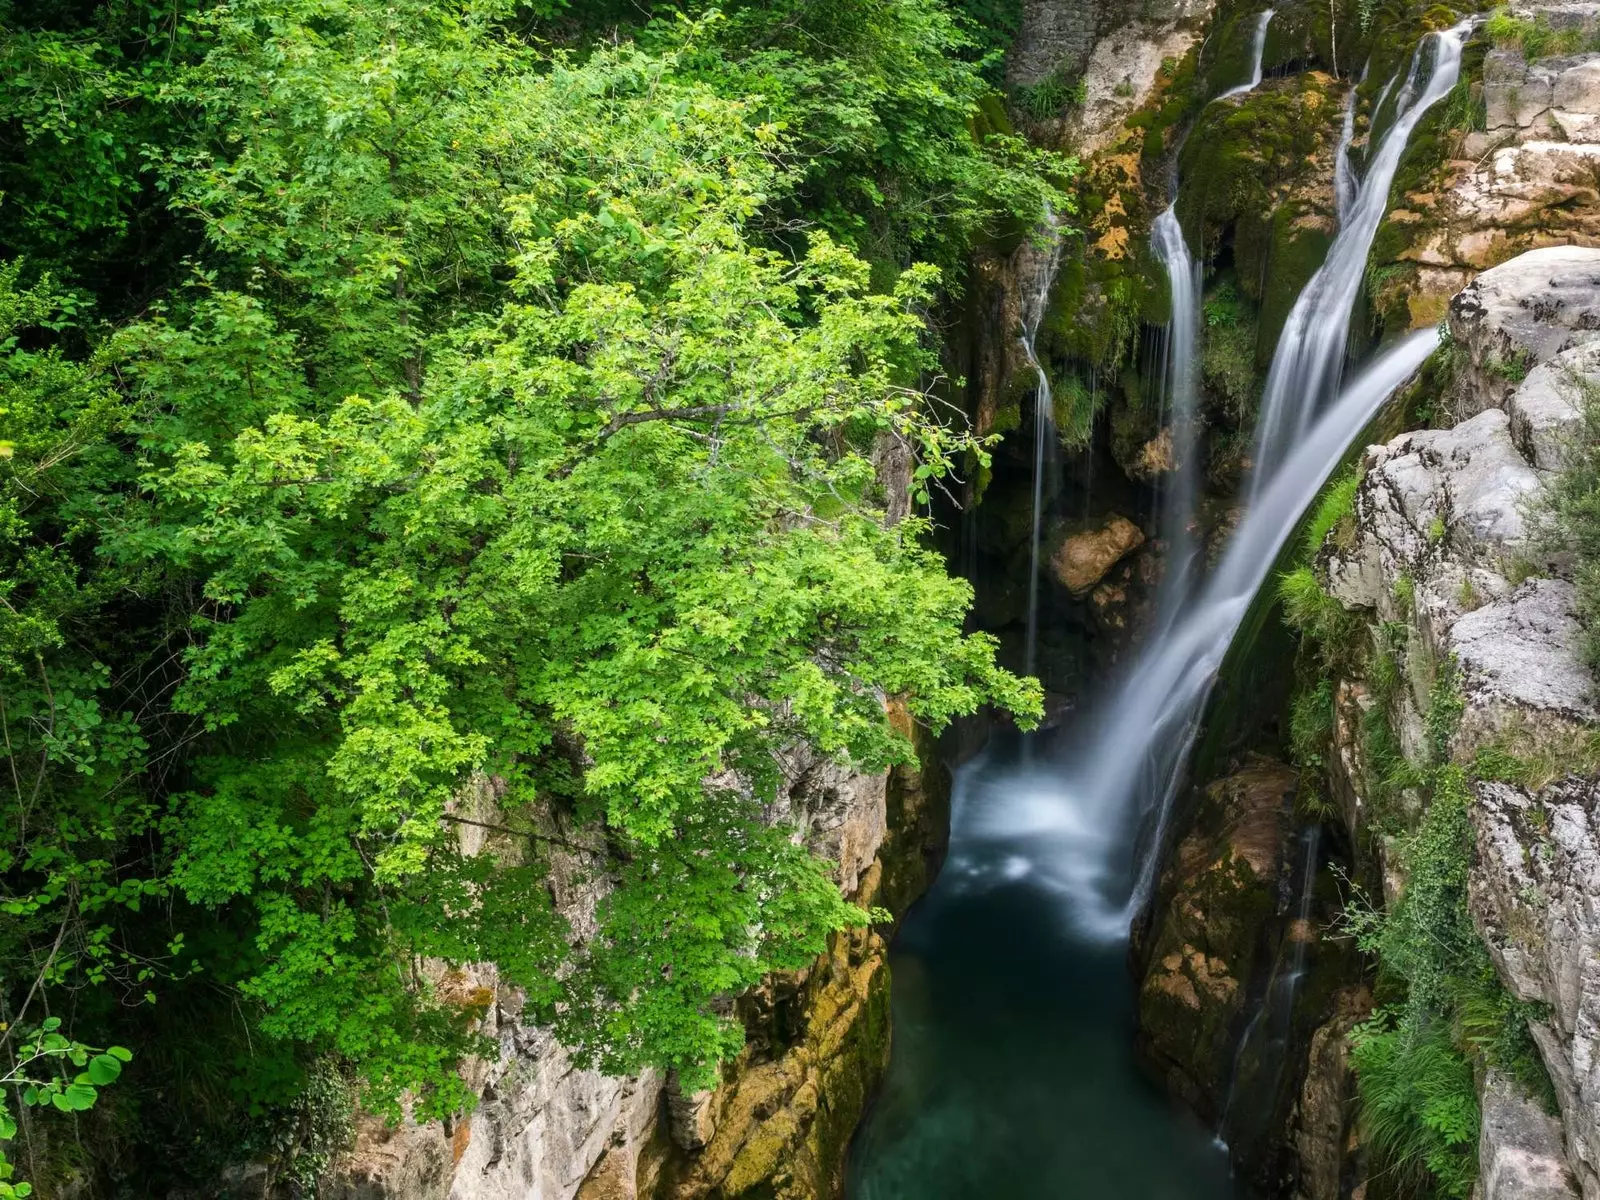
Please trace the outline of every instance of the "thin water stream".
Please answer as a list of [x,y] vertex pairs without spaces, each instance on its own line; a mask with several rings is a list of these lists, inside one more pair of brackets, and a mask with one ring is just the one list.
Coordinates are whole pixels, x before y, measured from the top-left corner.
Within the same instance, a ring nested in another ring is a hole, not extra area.
[[[1406,85],[1412,94],[1341,208],[1341,229],[1324,267],[1306,288],[1279,344],[1263,413],[1263,447],[1246,510],[1217,562],[1201,579],[1178,572],[1180,596],[1131,666],[1067,727],[1026,737],[1001,736],[956,775],[949,860],[932,890],[906,921],[893,947],[895,1041],[890,1077],[852,1152],[848,1194],[854,1200],[1045,1200],[1234,1200],[1238,1195],[1220,1139],[1148,1085],[1133,1056],[1133,986],[1125,966],[1129,926],[1149,901],[1204,708],[1235,632],[1305,510],[1379,407],[1435,348],[1437,331],[1419,332],[1391,346],[1341,390],[1337,385],[1355,292],[1347,262],[1364,263],[1405,141],[1423,111],[1454,85],[1464,27],[1431,36],[1413,58]],[[1173,324],[1168,330],[1166,403],[1171,420],[1194,409],[1193,374],[1200,278],[1170,210],[1151,233],[1173,288]],[[1305,965],[1293,955],[1272,978],[1252,1035],[1277,1038]],[[1162,525],[1193,516],[1195,497],[1170,488]],[[1299,904],[1308,905],[1317,847],[1308,841]],[[1307,380],[1302,413],[1279,376]],[[1030,594],[1030,646],[1042,616]],[[1035,482],[1043,478],[1044,451],[1035,446]],[[1039,396],[1048,404],[1048,377],[1040,366]],[[1258,61],[1270,12],[1256,29]]]
[[[1369,247],[1388,205],[1389,194],[1404,148],[1421,117],[1454,87],[1459,75],[1463,44],[1472,22],[1424,38],[1412,56],[1393,123],[1371,156],[1365,175],[1340,218],[1340,228],[1324,262],[1299,295],[1280,336],[1263,395],[1258,422],[1252,499],[1258,498],[1301,435],[1338,387],[1355,300],[1363,279]],[[1433,59],[1425,84],[1419,85],[1426,58]]]

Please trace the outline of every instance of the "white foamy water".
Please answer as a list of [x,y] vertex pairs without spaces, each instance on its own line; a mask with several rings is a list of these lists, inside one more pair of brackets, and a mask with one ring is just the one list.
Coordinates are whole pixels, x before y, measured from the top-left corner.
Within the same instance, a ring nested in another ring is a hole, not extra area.
[[1232,637],[1300,518],[1361,430],[1395,389],[1417,369],[1439,342],[1436,329],[1413,334],[1378,357],[1309,428],[1240,523],[1218,565],[1161,638],[1153,641],[1076,738],[1021,765],[1001,763],[986,754],[959,771],[953,801],[951,874],[975,887],[1023,877],[1060,900],[1063,914],[1080,936],[1100,940],[1120,940],[1149,897],[1173,799],[1182,781],[1201,715]]
[[[1425,112],[1453,88],[1458,78],[1463,44],[1472,23],[1466,21],[1452,29],[1426,37],[1414,51],[1394,122],[1371,157],[1364,177],[1341,221],[1340,229],[1323,264],[1303,289],[1285,323],[1268,376],[1258,417],[1252,499],[1257,501],[1323,404],[1337,390],[1355,299],[1360,288],[1371,243],[1388,204],[1389,191],[1408,139]],[[1425,84],[1418,90],[1424,59],[1431,52],[1433,62]]]

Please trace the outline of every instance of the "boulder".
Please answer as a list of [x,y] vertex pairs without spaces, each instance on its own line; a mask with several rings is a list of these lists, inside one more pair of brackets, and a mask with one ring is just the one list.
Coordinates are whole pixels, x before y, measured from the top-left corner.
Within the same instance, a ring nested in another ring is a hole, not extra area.
[[1533,369],[1523,383],[1508,399],[1506,408],[1511,424],[1511,436],[1519,451],[1536,469],[1557,470],[1563,462],[1566,444],[1581,432],[1583,394],[1591,379],[1600,377],[1600,344],[1590,344],[1565,351]]
[[1455,419],[1461,421],[1490,408],[1499,407],[1534,366],[1550,361],[1564,351],[1600,338],[1600,249],[1575,246],[1554,246],[1530,251],[1482,273],[1450,302],[1449,327],[1461,358],[1455,397]]
[[1136,524],[1124,517],[1113,515],[1102,527],[1067,536],[1052,555],[1051,566],[1057,579],[1075,596],[1086,595],[1096,587],[1115,564],[1145,541],[1144,534]]
[[[1355,498],[1355,535],[1348,548],[1333,543],[1325,550],[1323,561],[1331,593],[1348,607],[1373,609],[1382,620],[1410,620],[1414,615],[1433,652],[1442,651],[1442,629],[1475,602],[1498,598],[1510,589],[1503,576],[1511,560],[1530,553],[1524,500],[1541,486],[1538,475],[1517,451],[1507,413],[1492,408],[1448,430],[1420,430],[1368,450],[1363,459],[1363,480]],[[1403,576],[1412,586],[1409,599],[1396,585]]]
[[1578,1195],[1565,1160],[1560,1123],[1521,1090],[1513,1079],[1501,1072],[1490,1069],[1482,1087],[1479,1155],[1481,1200],[1578,1200]]
[[1532,579],[1502,600],[1461,616],[1450,629],[1445,646],[1458,665],[1465,708],[1451,748],[1459,761],[1470,761],[1479,746],[1501,737],[1513,737],[1523,753],[1569,746],[1585,727],[1600,719],[1595,703],[1595,679],[1581,656],[1583,630],[1576,613],[1576,595],[1572,583],[1558,579]]

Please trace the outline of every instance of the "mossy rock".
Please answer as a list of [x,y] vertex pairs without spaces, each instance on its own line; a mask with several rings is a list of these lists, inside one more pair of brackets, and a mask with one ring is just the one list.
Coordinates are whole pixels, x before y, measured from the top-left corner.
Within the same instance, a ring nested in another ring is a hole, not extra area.
[[1204,1111],[1216,1112],[1231,1076],[1234,1043],[1253,981],[1270,962],[1263,951],[1277,908],[1278,878],[1283,869],[1285,798],[1295,787],[1296,775],[1290,767],[1262,758],[1252,758],[1239,770],[1204,790],[1189,831],[1175,850],[1145,954],[1148,965],[1139,990],[1140,1041],[1163,1068],[1173,1089]]
[[1309,74],[1261,89],[1238,100],[1208,106],[1185,143],[1178,167],[1183,184],[1178,198],[1178,215],[1191,244],[1206,257],[1228,240],[1235,226],[1261,222],[1290,187],[1307,183],[1337,135],[1341,109],[1328,76]]
[[1256,360],[1260,369],[1269,366],[1288,315],[1305,285],[1323,263],[1333,239],[1331,228],[1315,214],[1308,213],[1301,204],[1290,202],[1278,207],[1273,216],[1257,329]]

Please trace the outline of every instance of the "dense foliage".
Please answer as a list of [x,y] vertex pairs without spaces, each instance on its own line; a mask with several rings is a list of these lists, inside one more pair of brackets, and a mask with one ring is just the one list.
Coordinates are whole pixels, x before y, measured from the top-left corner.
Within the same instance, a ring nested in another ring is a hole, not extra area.
[[[766,820],[784,748],[799,744],[870,771],[909,759],[910,742],[886,720],[886,695],[931,727],[987,701],[1032,716],[1038,688],[997,668],[990,640],[961,633],[970,594],[925,547],[927,491],[982,444],[942,415],[928,315],[969,242],[1062,202],[1040,155],[972,125],[992,59],[937,0],[800,4],[775,25],[771,5],[614,14],[470,1],[243,0],[229,6],[60,3],[0,9],[0,171],[0,721],[10,797],[0,854],[0,1047],[63,1039],[44,1086],[95,1088],[121,1075],[98,1155],[19,1108],[21,1075],[0,1101],[0,1149],[15,1135],[27,1173],[202,1171],[253,1154],[300,1178],[327,1158],[354,1080],[367,1107],[447,1117],[473,1102],[454,1068],[473,1049],[485,1000],[454,968],[491,961],[584,1060],[618,1071],[659,1064],[700,1082],[742,1039],[718,1000],[819,953],[829,932],[865,919],[789,831]],[[552,903],[548,864],[558,850],[611,880],[597,938],[577,941]],[[909,456],[910,484],[874,465]],[[914,515],[885,516],[909,485]]]

